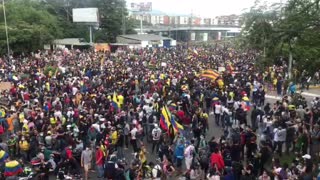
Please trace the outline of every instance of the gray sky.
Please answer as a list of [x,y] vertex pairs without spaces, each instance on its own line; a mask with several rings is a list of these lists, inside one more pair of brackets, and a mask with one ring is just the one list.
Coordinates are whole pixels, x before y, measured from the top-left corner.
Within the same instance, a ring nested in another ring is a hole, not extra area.
[[[159,10],[166,13],[175,14],[191,14],[191,11],[195,15],[199,15],[203,17],[213,17],[219,15],[241,14],[244,9],[248,9],[254,5],[255,0],[127,0],[128,4],[132,2],[152,2],[154,10]],[[271,3],[279,2],[282,0],[267,0]]]

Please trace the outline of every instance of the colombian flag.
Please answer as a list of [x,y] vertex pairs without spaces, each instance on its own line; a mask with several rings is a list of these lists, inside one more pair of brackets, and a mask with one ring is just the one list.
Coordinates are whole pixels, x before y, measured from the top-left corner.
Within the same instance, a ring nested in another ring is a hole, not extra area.
[[2,163],[9,157],[8,153],[4,152],[6,151],[0,150],[0,163]]
[[209,78],[213,80],[216,80],[220,75],[217,71],[211,70],[207,70],[203,71],[201,75],[200,76],[200,77],[204,77]]
[[175,103],[171,103],[169,106],[169,110],[172,111],[178,110],[177,109],[177,105]]
[[171,114],[171,123],[174,129],[175,134],[176,133],[180,131],[178,130],[183,130],[184,128],[182,125],[175,120],[174,115]]
[[246,96],[242,98],[243,101],[241,103],[242,108],[246,111],[250,111],[251,108],[249,107],[251,106],[249,98]]
[[171,124],[170,121],[171,116],[170,112],[166,106],[164,106],[161,111],[160,124],[161,128],[165,130],[165,131],[169,131],[169,128]]
[[14,160],[15,161],[10,161],[6,163],[5,164],[5,170],[4,175],[7,177],[14,176],[19,174],[23,172],[23,170],[21,166],[18,161]]
[[117,99],[117,95],[114,91],[112,99],[112,106],[116,111],[120,110],[120,104]]

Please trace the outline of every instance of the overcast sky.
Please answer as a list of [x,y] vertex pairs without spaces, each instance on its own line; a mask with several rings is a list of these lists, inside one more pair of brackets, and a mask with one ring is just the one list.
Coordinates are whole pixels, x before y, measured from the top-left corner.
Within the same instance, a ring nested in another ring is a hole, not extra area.
[[[221,15],[240,14],[242,13],[244,9],[248,9],[254,5],[255,0],[127,0],[128,5],[132,2],[152,2],[154,10],[159,10],[166,13],[173,14],[182,14],[189,15],[192,11],[194,15],[199,15],[205,17],[212,17],[217,15]],[[272,3],[279,2],[282,0],[267,0],[268,2],[270,1]]]

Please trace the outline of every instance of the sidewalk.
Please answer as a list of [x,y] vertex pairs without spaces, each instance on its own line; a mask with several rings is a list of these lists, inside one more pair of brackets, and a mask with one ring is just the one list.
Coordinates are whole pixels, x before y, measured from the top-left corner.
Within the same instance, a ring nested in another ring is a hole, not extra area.
[[[303,91],[302,93],[301,92],[300,90],[296,92],[298,93],[301,93],[304,97],[305,96],[306,96],[310,98],[316,97],[320,97],[320,92],[319,90],[311,89],[307,92]],[[277,100],[281,100],[282,98],[282,96],[277,96],[276,92],[274,91],[269,91],[265,96],[265,98],[273,99]]]
[[311,88],[314,89],[320,89],[320,85],[312,86],[314,85],[308,87],[311,89]]

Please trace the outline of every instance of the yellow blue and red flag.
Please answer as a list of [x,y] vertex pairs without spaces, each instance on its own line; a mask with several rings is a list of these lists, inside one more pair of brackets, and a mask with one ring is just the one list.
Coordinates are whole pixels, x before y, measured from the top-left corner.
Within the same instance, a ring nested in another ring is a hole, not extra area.
[[6,162],[5,165],[5,170],[4,174],[6,177],[15,176],[23,172],[23,170],[21,166],[18,161],[14,160],[12,161]]
[[160,124],[161,128],[166,131],[169,132],[169,128],[171,124],[170,121],[170,112],[166,106],[164,106],[161,111]]
[[168,132],[169,132],[169,127],[171,126],[173,127],[174,133],[180,132],[179,131],[184,129],[184,127],[179,123],[175,120],[174,116],[169,110],[167,106],[164,106],[162,109],[162,111],[160,120],[160,124],[161,128]]
[[112,103],[111,103],[113,108],[114,108],[115,111],[119,111],[121,107],[120,106],[120,102],[119,104],[117,97],[117,95],[114,91],[112,99]]
[[6,162],[4,161],[9,157],[8,153],[3,150],[0,150],[0,163]]

